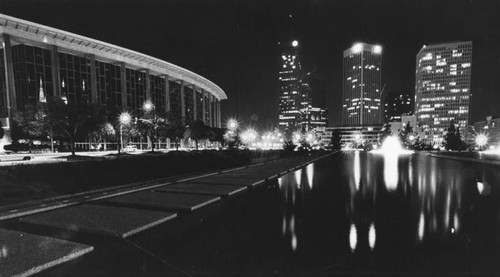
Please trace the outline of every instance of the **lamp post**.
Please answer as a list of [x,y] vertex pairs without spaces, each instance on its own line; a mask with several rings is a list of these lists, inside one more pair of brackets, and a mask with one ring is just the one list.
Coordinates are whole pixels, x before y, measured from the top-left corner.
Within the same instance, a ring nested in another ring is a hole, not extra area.
[[123,150],[123,125],[127,125],[130,123],[131,119],[131,115],[127,112],[122,112],[119,117],[120,129],[120,144],[118,148],[118,152],[119,154],[122,148]]
[[237,120],[233,118],[232,118],[228,120],[227,125],[227,129],[230,131],[235,133],[237,140],[238,134],[238,130],[239,124]]

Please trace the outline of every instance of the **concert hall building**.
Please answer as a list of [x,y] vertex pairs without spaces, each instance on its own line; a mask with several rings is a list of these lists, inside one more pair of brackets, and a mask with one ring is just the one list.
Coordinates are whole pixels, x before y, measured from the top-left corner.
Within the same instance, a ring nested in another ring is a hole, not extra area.
[[225,93],[218,85],[195,73],[176,65],[135,51],[61,30],[0,14],[0,38],[1,42],[0,57],[0,118],[8,135],[13,114],[28,104],[36,104],[45,96],[59,97],[66,102],[78,101],[95,104],[104,109],[109,116],[118,116],[119,112],[125,110],[137,113],[146,100],[152,101],[156,109],[171,113],[185,124],[201,119],[206,125],[213,127],[221,127],[220,101],[228,98]]

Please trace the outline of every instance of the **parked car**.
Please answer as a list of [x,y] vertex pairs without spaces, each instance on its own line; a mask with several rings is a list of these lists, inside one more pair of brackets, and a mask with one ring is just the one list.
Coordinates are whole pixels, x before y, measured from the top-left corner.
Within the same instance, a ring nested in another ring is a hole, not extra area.
[[16,152],[9,150],[5,150],[0,152],[0,162],[17,161],[26,161],[30,160],[34,158],[34,156],[27,154],[17,154]]

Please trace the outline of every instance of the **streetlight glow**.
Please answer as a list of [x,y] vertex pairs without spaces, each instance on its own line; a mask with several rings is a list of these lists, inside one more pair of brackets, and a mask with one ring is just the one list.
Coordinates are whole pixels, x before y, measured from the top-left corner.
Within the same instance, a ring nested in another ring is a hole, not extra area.
[[128,125],[131,121],[132,117],[131,117],[130,113],[126,112],[122,112],[119,117],[120,129],[120,145],[118,148],[118,153],[120,153],[120,150],[123,149],[123,125]]
[[143,110],[147,112],[148,112],[154,109],[154,104],[149,100],[148,100],[144,102],[143,105]]
[[484,134],[481,134],[477,135],[475,140],[477,145],[480,147],[482,147],[486,145],[488,141],[488,137]]
[[298,41],[296,40],[295,40],[292,42],[292,46],[295,47],[299,46],[298,45]]
[[227,123],[227,126],[229,130],[233,130],[233,131],[237,129],[239,124],[238,123],[236,119],[229,119]]
[[128,112],[124,112],[120,114],[119,118],[120,124],[125,125],[130,123],[132,117],[131,116]]

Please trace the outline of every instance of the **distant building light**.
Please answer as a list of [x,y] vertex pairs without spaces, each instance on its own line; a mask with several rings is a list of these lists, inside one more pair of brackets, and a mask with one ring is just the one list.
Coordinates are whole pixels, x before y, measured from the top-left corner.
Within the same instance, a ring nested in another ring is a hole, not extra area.
[[363,44],[361,43],[358,43],[354,44],[352,48],[351,48],[353,53],[358,53],[362,51],[363,51]]
[[382,52],[382,47],[379,45],[375,45],[373,49],[374,53],[379,54],[383,53]]

